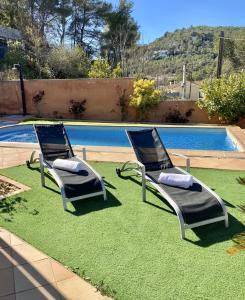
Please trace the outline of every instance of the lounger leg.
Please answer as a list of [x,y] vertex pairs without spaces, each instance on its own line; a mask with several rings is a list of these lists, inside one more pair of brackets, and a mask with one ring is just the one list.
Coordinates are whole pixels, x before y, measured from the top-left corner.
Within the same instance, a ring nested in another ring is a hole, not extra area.
[[185,239],[185,230],[183,226],[180,226],[181,232],[181,239]]
[[229,225],[228,215],[226,215],[225,222],[225,226],[226,228],[230,226]]
[[190,160],[188,157],[186,160],[186,170],[189,174],[190,172]]
[[143,166],[141,171],[142,173],[142,200],[145,201],[146,201],[146,184],[145,173],[145,169]]
[[41,182],[42,186],[45,186],[45,175],[43,162],[41,154],[39,157],[40,163],[41,178]]
[[62,197],[63,207],[66,212],[67,209],[67,204],[66,200]]
[[107,194],[105,190],[104,191],[103,196],[105,202],[107,199]]
[[144,177],[142,175],[142,200],[145,201],[146,201],[146,182]]

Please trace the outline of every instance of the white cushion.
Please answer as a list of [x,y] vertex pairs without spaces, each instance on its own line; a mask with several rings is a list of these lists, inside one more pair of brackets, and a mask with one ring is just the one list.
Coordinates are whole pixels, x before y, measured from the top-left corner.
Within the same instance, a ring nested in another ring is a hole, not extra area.
[[77,161],[74,161],[66,159],[56,159],[53,163],[52,167],[55,168],[64,170],[72,172],[77,172],[81,171],[83,166],[81,162]]
[[158,179],[159,183],[162,183],[168,185],[180,187],[185,188],[189,188],[193,183],[193,179],[192,175],[183,174],[179,174],[165,173],[161,172]]

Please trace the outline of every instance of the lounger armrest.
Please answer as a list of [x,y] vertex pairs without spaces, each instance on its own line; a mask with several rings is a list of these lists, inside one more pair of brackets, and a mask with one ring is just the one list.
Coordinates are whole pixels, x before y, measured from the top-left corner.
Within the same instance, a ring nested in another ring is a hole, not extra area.
[[146,185],[145,170],[145,165],[141,163],[141,162],[137,160],[132,160],[134,161],[129,161],[136,164],[137,164],[141,170],[142,182],[142,200],[145,201],[146,201]]
[[190,172],[190,158],[185,155],[178,153],[173,152],[169,152],[169,154],[181,157],[185,159],[186,161],[186,170],[189,174]]
[[133,161],[129,161],[136,164],[141,168],[142,174],[143,175],[145,175],[145,168],[144,163],[143,165],[140,161],[134,160]]

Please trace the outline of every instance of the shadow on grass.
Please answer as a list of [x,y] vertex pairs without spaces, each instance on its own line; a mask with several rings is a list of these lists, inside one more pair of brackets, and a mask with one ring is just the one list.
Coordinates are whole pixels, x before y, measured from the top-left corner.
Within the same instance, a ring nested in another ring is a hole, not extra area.
[[[175,212],[173,208],[172,207],[154,187],[148,186],[146,183],[146,190],[150,192],[156,196],[160,201],[166,205],[169,209],[167,209],[156,204],[148,201],[144,201],[144,203],[162,210],[168,213],[175,215]],[[137,175],[133,174],[135,175],[131,175],[125,176],[121,175],[121,178],[125,180],[129,180],[135,183],[141,187],[141,185],[142,185],[140,180],[141,176]]]
[[106,187],[116,190],[116,187],[106,180],[104,176],[102,177],[103,179],[103,181]]
[[15,197],[16,196],[12,196],[1,200],[0,203],[0,217],[6,222],[12,222],[14,218],[14,215],[20,212],[24,212],[25,211],[31,214],[36,215],[39,213],[37,210],[30,210],[26,204],[28,201],[24,198],[19,196]]
[[[244,224],[238,221],[236,218],[229,214],[229,227],[226,229],[224,221],[219,222],[191,229],[194,230],[193,231],[199,239],[198,241],[193,241],[187,238],[185,240],[198,246],[203,247],[207,247],[217,243],[223,242],[228,240],[232,240],[234,236],[238,235],[244,232],[245,228]],[[146,186],[146,189],[151,192],[160,200],[170,208],[170,210],[168,210],[155,204],[151,203],[147,201],[143,202],[162,210],[163,210],[169,213],[176,215],[175,212],[168,202],[164,199],[162,195],[152,187]],[[141,186],[141,176],[137,175],[131,175],[125,176],[121,175],[121,178],[125,180],[129,180]],[[225,204],[229,207],[236,207],[231,204],[226,200],[224,200]],[[188,236],[188,229],[187,234]],[[244,208],[245,210],[245,205]]]
[[219,222],[199,227],[195,228],[192,229],[197,236],[199,237],[199,241],[193,241],[186,238],[186,240],[196,245],[203,247],[207,247],[217,243],[220,243],[225,241],[232,240],[235,236],[240,234],[244,232],[245,228],[244,224],[240,222],[234,217],[230,214],[228,214],[229,216],[229,226],[227,229],[225,226],[224,221]]
[[107,199],[106,201],[104,200],[102,195],[91,198],[82,199],[71,203],[73,206],[75,210],[73,211],[68,210],[66,211],[76,216],[80,216],[93,212],[109,208],[121,206],[121,202],[112,194],[107,190]]
[[[52,176],[47,172],[45,172],[45,177],[46,177],[58,186],[56,182]],[[28,169],[33,171],[37,171],[41,175],[41,172],[39,167],[33,167],[30,165],[30,167]],[[40,176],[40,181],[41,179],[41,178]]]
[[[70,203],[74,207],[74,211],[68,209],[67,212],[72,214],[76,216],[81,216],[92,212],[101,210],[112,207],[120,206],[121,202],[112,194],[107,190],[107,199],[105,202],[102,195],[100,196],[84,199],[78,200]],[[110,188],[115,190],[117,188],[114,186],[103,177],[103,182],[104,180],[105,187]],[[58,187],[57,183],[56,182],[52,176],[47,172],[45,172],[45,177],[49,179],[51,181]],[[44,188],[45,188],[60,195],[60,191],[57,190],[45,184]],[[30,170],[36,171],[40,173],[40,168],[38,167],[34,167],[30,166]]]

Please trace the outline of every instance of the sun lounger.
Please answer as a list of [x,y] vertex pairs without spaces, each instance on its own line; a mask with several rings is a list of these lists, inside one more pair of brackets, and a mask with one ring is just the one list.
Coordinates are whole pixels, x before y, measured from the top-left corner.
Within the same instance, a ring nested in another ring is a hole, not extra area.
[[[71,146],[65,129],[63,124],[56,124],[54,125],[34,125],[35,130],[41,151],[40,157],[41,181],[42,185],[45,186],[45,175],[44,168],[46,167],[57,183],[61,191],[62,200],[64,209],[67,210],[67,203],[70,202],[86,198],[95,197],[93,196],[103,195],[105,201],[106,199],[106,190],[102,178],[88,163],[75,156]],[[56,159],[63,159],[73,161],[79,161],[82,165],[82,169],[78,172],[72,172],[58,168],[54,168],[53,164]]]
[[[223,221],[225,222],[225,226],[228,227],[228,216],[226,208],[221,198],[213,191],[203,183],[193,176],[193,185],[188,188],[182,188],[159,183],[158,179],[161,172],[179,174],[189,174],[190,164],[190,159],[182,155],[179,155],[186,158],[187,166],[187,171],[174,166],[164,146],[156,129],[155,128],[136,131],[126,131],[127,135],[136,155],[138,168],[133,169],[142,176],[142,195],[144,202],[146,199],[146,188],[145,183],[147,179],[160,193],[163,197],[170,204],[177,214],[180,224],[181,238],[185,239],[185,230],[189,228],[193,228],[212,223]],[[121,169],[117,169],[117,173],[120,177],[129,162],[127,162]]]

